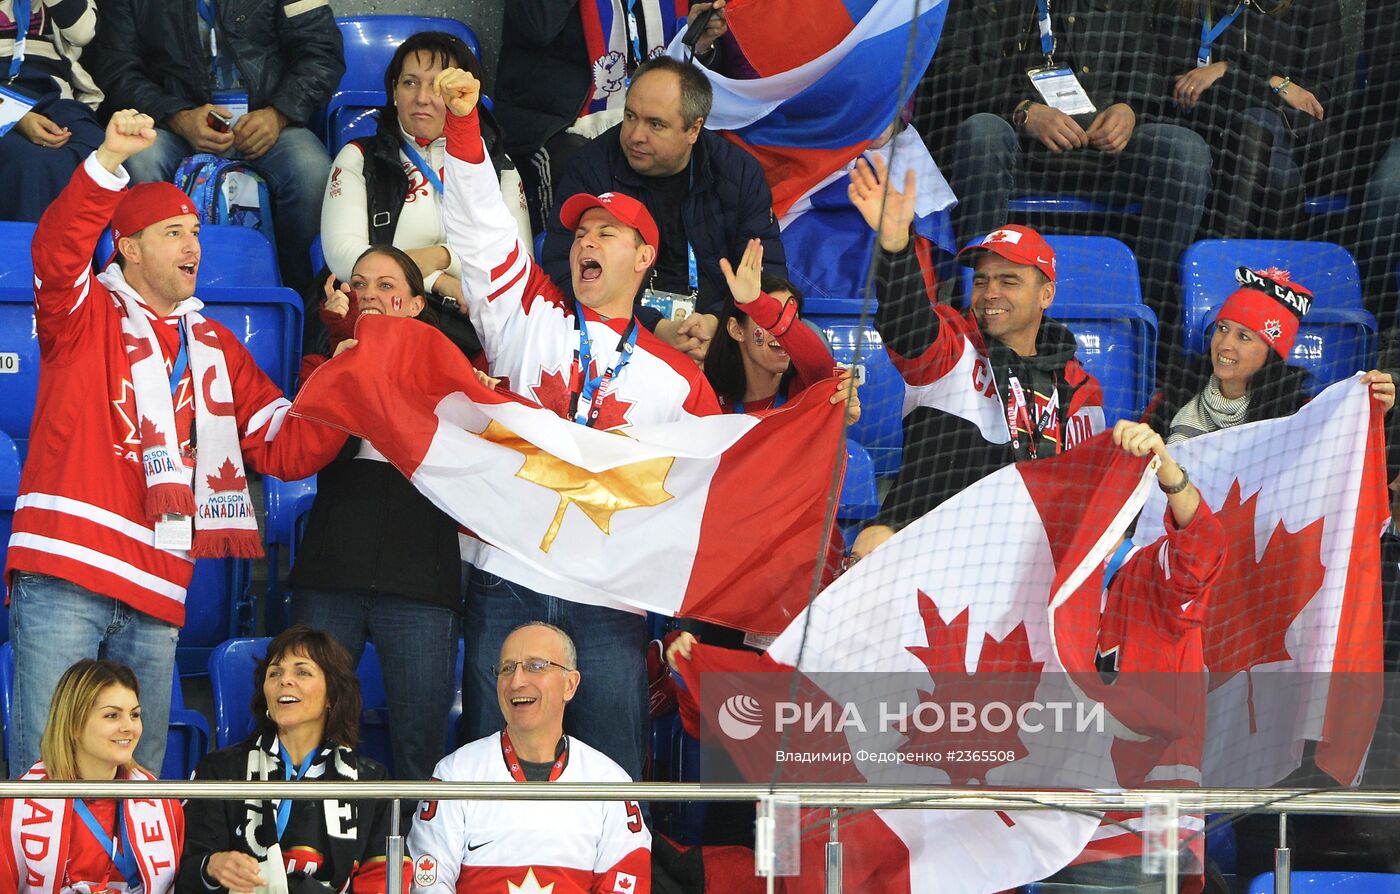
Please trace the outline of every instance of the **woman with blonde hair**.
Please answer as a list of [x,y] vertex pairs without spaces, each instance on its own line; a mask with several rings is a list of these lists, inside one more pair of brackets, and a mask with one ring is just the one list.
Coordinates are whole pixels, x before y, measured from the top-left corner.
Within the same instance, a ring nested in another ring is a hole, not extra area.
[[[4,844],[0,844],[0,890],[39,894],[73,891],[142,891],[146,894],[161,894],[173,888],[184,836],[184,815],[179,800],[42,798],[37,791],[35,797],[0,802],[0,826],[4,831]],[[142,733],[138,682],[129,667],[110,661],[86,659],[73,664],[57,682],[40,747],[41,759],[21,778],[25,780],[150,781],[156,777],[135,764],[133,756]]]

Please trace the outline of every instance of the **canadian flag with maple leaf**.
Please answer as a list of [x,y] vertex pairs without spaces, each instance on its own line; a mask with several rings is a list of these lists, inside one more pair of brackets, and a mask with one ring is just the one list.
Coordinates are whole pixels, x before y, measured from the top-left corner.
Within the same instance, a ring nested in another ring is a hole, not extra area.
[[[1202,780],[1208,786],[1248,787],[1273,785],[1301,766],[1305,742],[1316,742],[1316,765],[1342,785],[1358,782],[1380,708],[1382,649],[1380,534],[1389,517],[1381,410],[1354,378],[1329,387],[1294,416],[1221,430],[1171,447],[1173,455],[1185,468],[1227,532],[1227,561],[1207,603],[1203,650],[1210,678]],[[1164,498],[1153,495],[1135,539],[1143,543],[1160,534]]]
[[[1058,610],[1081,602],[1083,593],[1156,483],[1151,463],[1130,457],[1103,433],[1058,457],[1006,467],[973,485],[894,536],[827,588],[762,656],[698,645],[680,671],[688,692],[681,700],[683,719],[704,743],[725,747],[741,776],[750,781],[992,786],[1010,788],[1097,788],[1117,786],[1112,750],[1115,723],[1056,724],[1037,712],[1025,723],[1008,721],[1023,710],[1065,703],[1092,716],[1095,705],[1070,677],[1093,656],[1068,656],[1055,630]],[[1078,856],[1099,826],[1101,815],[1046,811],[965,811],[876,810],[842,823],[845,890],[996,892],[1048,877]],[[789,892],[821,892],[825,811],[812,813],[816,835],[804,836],[801,877],[784,880]],[[968,729],[898,722],[915,709],[950,717],[956,702],[1009,719]],[[780,728],[781,703],[800,703],[811,716],[843,716],[843,706],[855,705],[864,712],[861,725],[790,724]]]
[[836,380],[814,385],[781,409],[762,416],[718,415],[631,426],[623,434],[581,426],[521,396],[480,384],[469,361],[436,329],[414,321],[370,315],[357,323],[358,346],[319,367],[308,379],[289,413],[325,423],[364,438],[440,508],[476,535],[561,585],[560,598],[589,602],[597,594],[635,608],[708,620],[760,634],[777,635],[805,605],[829,538],[828,502],[845,460],[841,408],[830,403]]

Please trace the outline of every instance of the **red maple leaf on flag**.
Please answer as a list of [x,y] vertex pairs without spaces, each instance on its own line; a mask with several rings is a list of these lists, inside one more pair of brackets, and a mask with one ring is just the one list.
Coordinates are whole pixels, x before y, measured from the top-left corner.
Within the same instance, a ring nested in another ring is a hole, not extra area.
[[218,474],[205,476],[212,491],[217,492],[242,491],[246,486],[246,477],[238,474],[236,468],[230,459],[226,458],[218,470]]
[[[984,706],[994,703],[1005,705],[1013,716],[1023,704],[1034,701],[1044,663],[1032,660],[1025,623],[1020,623],[1000,641],[985,634],[975,673],[966,672],[969,609],[965,609],[945,625],[933,600],[920,590],[917,599],[929,646],[907,646],[907,650],[925,664],[934,683],[933,693],[918,691],[922,702],[940,705],[945,718],[951,717],[950,706],[955,702],[975,705],[979,719]],[[939,729],[923,732],[910,717],[909,738],[900,751],[912,757],[929,752],[948,754],[950,749],[978,751],[1011,752],[1017,760],[1029,754],[1013,721],[1004,731],[994,732],[979,722],[968,731],[951,731],[946,720]],[[945,759],[938,762],[912,761],[946,770],[952,785],[963,785],[973,779],[984,782],[990,769],[1012,761],[950,761]]]
[[536,383],[531,389],[535,400],[543,407],[562,417],[567,417],[570,400],[572,395],[562,371],[557,369],[548,371],[541,369]]
[[158,447],[164,445],[164,434],[158,428],[153,421],[144,415],[140,417],[139,430],[140,442],[143,450],[148,450],[154,447]]
[[1215,690],[1240,671],[1248,672],[1259,665],[1291,659],[1284,637],[1290,625],[1321,587],[1326,572],[1321,560],[1323,522],[1321,518],[1295,532],[1289,532],[1280,521],[1271,531],[1261,559],[1258,554],[1255,536],[1258,492],[1241,503],[1241,487],[1236,479],[1216,515],[1225,529],[1227,546],[1226,563],[1212,589],[1205,611],[1204,656],[1210,675],[1210,689]]

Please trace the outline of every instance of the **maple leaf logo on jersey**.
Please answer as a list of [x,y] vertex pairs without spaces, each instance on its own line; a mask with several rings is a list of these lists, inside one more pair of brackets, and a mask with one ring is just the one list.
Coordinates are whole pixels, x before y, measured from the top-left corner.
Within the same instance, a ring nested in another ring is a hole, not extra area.
[[206,479],[211,490],[216,493],[225,492],[242,492],[246,487],[246,476],[238,475],[236,468],[228,457],[219,468],[217,475],[207,475]]
[[557,369],[548,371],[541,369],[536,383],[531,390],[537,403],[561,417],[567,417],[571,394],[562,371]]
[[616,876],[613,890],[613,894],[632,894],[635,890],[636,880],[636,876],[631,874],[618,872]]
[[600,404],[598,417],[593,425],[594,428],[605,431],[630,426],[627,416],[634,402],[621,399],[610,389],[604,396]]
[[[1258,556],[1256,537],[1257,492],[1242,502],[1240,484],[1236,479],[1216,515],[1225,530],[1227,547],[1226,563],[1214,585],[1205,611],[1204,656],[1210,675],[1209,689],[1217,689],[1240,671],[1248,673],[1257,666],[1291,659],[1285,637],[1289,626],[1322,586],[1325,570],[1321,560],[1323,522],[1321,518],[1292,533],[1279,521],[1269,534],[1262,556]],[[1251,681],[1250,705],[1251,732],[1255,732]]]
[[519,885],[508,881],[508,894],[552,894],[555,885],[554,881],[542,886],[537,880],[532,867],[530,867]]
[[418,886],[429,887],[435,884],[437,880],[437,860],[431,855],[425,854],[415,862],[415,881]]
[[[959,702],[982,706],[997,703],[1007,706],[1013,715],[1022,705],[1034,701],[1044,663],[1032,660],[1026,628],[1021,622],[1000,642],[985,634],[975,673],[967,673],[969,609],[965,608],[949,624],[944,623],[933,600],[920,590],[917,601],[929,643],[928,647],[908,646],[907,650],[925,664],[934,683],[933,693],[919,691],[920,700],[942,706],[946,717],[952,703]],[[1030,754],[1013,723],[998,733],[979,723],[967,731],[953,732],[944,727],[932,732],[912,732],[901,751],[913,758],[926,752],[945,752],[950,749],[1012,753],[1017,760]],[[932,763],[910,761],[938,767],[948,773],[951,785],[963,785],[974,779],[985,783],[989,770],[1011,761]]]

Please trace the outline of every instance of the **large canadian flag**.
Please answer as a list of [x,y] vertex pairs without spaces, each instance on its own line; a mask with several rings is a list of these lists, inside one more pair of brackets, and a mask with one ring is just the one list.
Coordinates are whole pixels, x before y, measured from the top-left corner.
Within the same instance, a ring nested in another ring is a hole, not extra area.
[[471,531],[551,577],[586,587],[645,610],[708,620],[760,634],[776,635],[807,603],[832,523],[827,510],[845,461],[841,408],[830,404],[835,380],[808,388],[793,402],[765,416],[725,415],[630,427],[625,435],[576,425],[517,395],[484,387],[458,349],[429,325],[371,315],[360,320],[355,333],[360,345],[323,365],[307,381],[290,412],[364,437],[439,507]]
[[[1172,447],[1173,456],[1184,466],[1227,531],[1227,561],[1208,601],[1204,643],[1210,686],[1202,778],[1206,786],[1249,787],[1274,785],[1301,765],[1305,742],[1317,742],[1316,765],[1345,786],[1359,780],[1380,707],[1383,640],[1380,579],[1380,535],[1389,515],[1381,408],[1354,378],[1329,387],[1294,416],[1221,430]],[[1135,540],[1146,543],[1160,534],[1164,496],[1150,499]]]
[[[829,782],[1084,789],[1116,786],[1112,756],[1113,728],[1078,730],[1022,725],[962,739],[947,728],[935,733],[848,727],[837,736],[764,726],[779,701],[870,705],[993,699],[1017,712],[1022,704],[1093,703],[1071,685],[1071,673],[1092,665],[1092,655],[1062,655],[1055,631],[1057,612],[1084,594],[1156,482],[1148,459],[1132,459],[1103,434],[1058,457],[1007,467],[983,479],[897,534],[821,593],[761,657],[699,646],[685,668],[687,724],[718,746],[735,737],[734,675],[759,680],[740,705],[759,729],[737,729],[747,739],[729,751],[741,774],[754,781],[799,781],[791,754],[845,755]],[[841,827],[846,891],[997,892],[1046,877],[1076,858],[1099,825],[1100,815],[1047,811],[890,810],[875,811]],[[804,843],[802,876],[787,881],[788,891],[822,891],[820,846],[825,837],[820,810],[813,817],[818,834]],[[766,688],[758,675],[767,672],[775,682]]]

